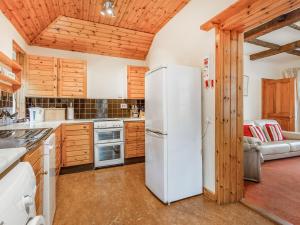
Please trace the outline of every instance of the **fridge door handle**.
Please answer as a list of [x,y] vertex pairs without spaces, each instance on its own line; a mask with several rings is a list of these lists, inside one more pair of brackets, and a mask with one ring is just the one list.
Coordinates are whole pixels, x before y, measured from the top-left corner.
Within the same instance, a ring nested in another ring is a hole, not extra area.
[[155,132],[148,129],[146,129],[146,134],[153,135],[151,136],[161,137],[166,135],[167,134],[163,134],[159,132]]

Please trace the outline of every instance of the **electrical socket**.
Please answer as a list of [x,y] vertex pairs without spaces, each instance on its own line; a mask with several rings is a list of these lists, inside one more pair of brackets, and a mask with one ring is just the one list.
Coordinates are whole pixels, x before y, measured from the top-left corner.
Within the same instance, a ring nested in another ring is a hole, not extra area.
[[128,107],[129,106],[125,103],[121,103],[123,104],[120,104],[120,108],[123,109],[127,109]]

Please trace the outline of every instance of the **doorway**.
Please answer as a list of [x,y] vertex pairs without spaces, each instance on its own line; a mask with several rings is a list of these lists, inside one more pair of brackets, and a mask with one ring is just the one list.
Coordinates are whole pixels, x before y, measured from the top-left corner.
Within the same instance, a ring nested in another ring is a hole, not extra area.
[[216,103],[215,107],[216,113],[215,123],[216,125],[216,136],[215,140],[216,148],[216,187],[215,194],[218,203],[222,204],[240,201],[243,197],[244,192],[243,169],[243,108],[243,52],[244,32],[248,31],[281,15],[300,8],[300,1],[276,0],[278,1],[250,0],[240,0],[201,26],[201,30],[208,31],[215,28],[216,32]]

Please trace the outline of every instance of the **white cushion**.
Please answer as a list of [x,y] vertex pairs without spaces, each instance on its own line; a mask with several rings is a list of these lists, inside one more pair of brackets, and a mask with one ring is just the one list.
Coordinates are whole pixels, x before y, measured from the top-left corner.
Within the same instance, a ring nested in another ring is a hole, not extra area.
[[259,146],[258,147],[258,148],[261,152],[264,155],[275,154],[286,153],[290,152],[290,145],[284,141],[279,141],[275,142],[266,142]]
[[284,142],[289,144],[290,146],[290,150],[293,152],[300,151],[300,140],[285,140]]
[[251,125],[255,126],[255,124],[253,120],[245,120],[243,124],[244,125]]
[[264,119],[260,120],[256,120],[254,121],[255,125],[259,126],[263,128],[264,125],[267,124],[277,124],[279,123],[275,120],[271,120]]

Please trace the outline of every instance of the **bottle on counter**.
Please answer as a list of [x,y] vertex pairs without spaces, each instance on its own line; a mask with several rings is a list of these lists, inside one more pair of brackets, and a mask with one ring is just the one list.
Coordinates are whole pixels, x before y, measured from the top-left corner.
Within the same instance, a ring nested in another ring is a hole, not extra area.
[[142,106],[139,113],[139,118],[144,119],[145,117],[145,111],[143,106]]
[[74,109],[73,104],[71,101],[70,106],[68,106],[67,111],[67,120],[74,120]]

